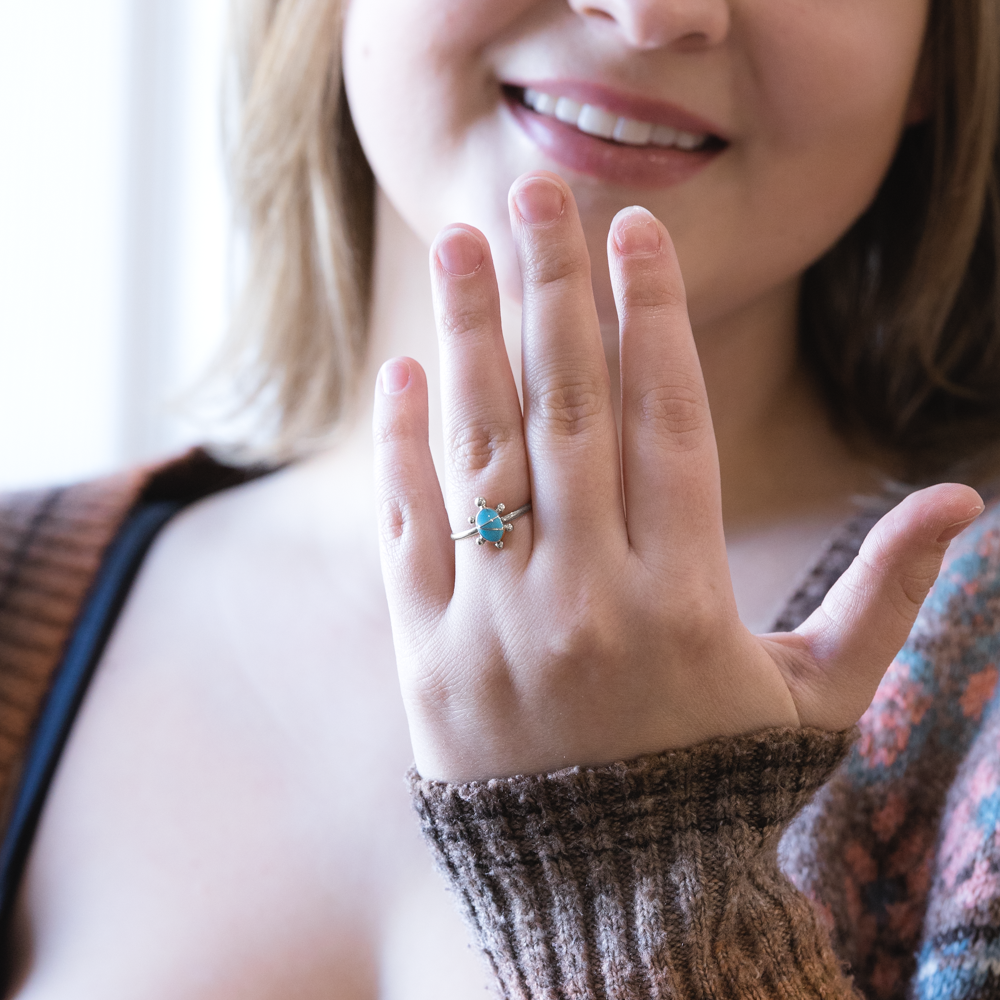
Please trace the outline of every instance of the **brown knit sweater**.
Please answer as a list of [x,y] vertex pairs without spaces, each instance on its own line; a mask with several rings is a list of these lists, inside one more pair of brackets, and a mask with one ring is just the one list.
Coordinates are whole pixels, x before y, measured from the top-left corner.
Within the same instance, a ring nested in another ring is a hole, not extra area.
[[69,488],[17,494],[0,499],[0,799],[7,810],[19,771],[20,762],[49,684],[106,548],[145,484],[147,475],[139,471]]
[[602,767],[452,786],[409,777],[424,833],[440,868],[455,889],[504,993],[509,998],[652,1000],[667,997],[687,1000],[856,996],[811,905],[778,869],[778,844],[789,822],[843,759],[854,734],[782,729]]

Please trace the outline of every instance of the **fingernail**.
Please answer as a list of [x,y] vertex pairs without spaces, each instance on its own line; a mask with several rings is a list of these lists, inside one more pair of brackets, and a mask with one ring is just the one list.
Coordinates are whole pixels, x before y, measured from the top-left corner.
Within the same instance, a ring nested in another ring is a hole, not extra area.
[[542,224],[554,221],[562,215],[565,205],[565,193],[561,186],[546,177],[532,177],[523,182],[514,192],[513,201],[522,219],[530,224]]
[[394,395],[405,389],[410,381],[410,367],[404,359],[393,359],[384,364],[381,371],[381,376],[383,392],[388,395]]
[[937,539],[938,543],[950,542],[967,527],[973,523],[983,511],[983,507],[976,509],[975,513],[963,520],[955,523],[946,528]]
[[638,205],[621,212],[615,222],[614,241],[619,252],[624,255],[634,255],[654,253],[660,249],[661,241],[660,231],[655,219],[647,210]]
[[482,264],[485,258],[481,242],[475,235],[464,229],[456,227],[441,233],[436,250],[438,260],[444,270],[455,276],[464,276],[474,273]]

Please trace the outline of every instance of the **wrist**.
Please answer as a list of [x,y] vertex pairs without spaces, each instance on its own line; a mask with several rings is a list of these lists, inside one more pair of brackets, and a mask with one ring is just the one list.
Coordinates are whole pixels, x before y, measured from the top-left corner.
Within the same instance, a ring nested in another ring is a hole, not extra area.
[[[582,976],[621,977],[607,995],[767,996],[742,979],[755,976],[788,982],[826,977],[834,997],[852,995],[809,902],[794,889],[777,868],[777,846],[784,828],[844,758],[856,733],[781,728],[601,767],[454,785],[425,781],[411,771],[413,797],[439,866],[465,904],[469,921],[510,995],[549,996],[545,982],[573,983]],[[564,995],[592,996],[592,987],[584,984]],[[761,940],[749,940],[747,927],[759,928]],[[689,982],[696,966],[703,982]],[[794,950],[785,931],[794,927]]]

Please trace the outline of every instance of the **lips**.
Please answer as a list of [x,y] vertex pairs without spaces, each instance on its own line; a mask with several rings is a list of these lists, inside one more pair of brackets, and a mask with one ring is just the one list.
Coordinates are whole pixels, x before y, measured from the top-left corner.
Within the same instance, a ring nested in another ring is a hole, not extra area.
[[524,131],[550,157],[563,166],[614,184],[636,187],[663,187],[681,183],[702,170],[729,145],[718,127],[675,106],[615,92],[598,85],[576,81],[541,81],[523,85],[505,85],[503,89],[508,107]]

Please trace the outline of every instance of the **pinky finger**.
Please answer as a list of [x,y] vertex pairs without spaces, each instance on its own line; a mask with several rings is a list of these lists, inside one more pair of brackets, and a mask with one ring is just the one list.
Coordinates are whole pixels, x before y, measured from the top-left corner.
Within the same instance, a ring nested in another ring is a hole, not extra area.
[[443,609],[451,597],[454,581],[454,549],[440,485],[431,457],[428,440],[428,398],[426,377],[418,362],[408,358],[393,358],[384,364],[378,376],[374,406],[375,481],[383,574],[394,630],[418,622]]

